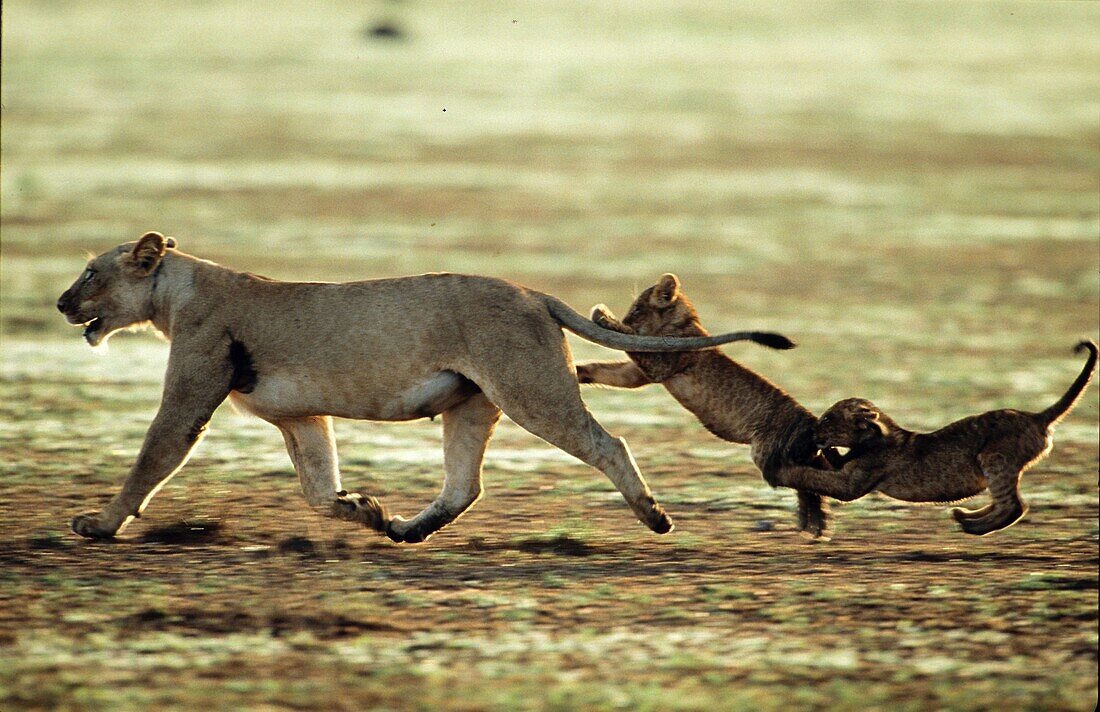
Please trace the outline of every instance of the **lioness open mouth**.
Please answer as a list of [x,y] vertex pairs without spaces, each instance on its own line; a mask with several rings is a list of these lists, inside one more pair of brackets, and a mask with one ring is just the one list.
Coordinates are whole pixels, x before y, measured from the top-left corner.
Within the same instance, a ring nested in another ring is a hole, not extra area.
[[99,317],[95,317],[90,320],[83,323],[84,328],[83,331],[83,337],[87,340],[89,340],[101,326],[102,322]]

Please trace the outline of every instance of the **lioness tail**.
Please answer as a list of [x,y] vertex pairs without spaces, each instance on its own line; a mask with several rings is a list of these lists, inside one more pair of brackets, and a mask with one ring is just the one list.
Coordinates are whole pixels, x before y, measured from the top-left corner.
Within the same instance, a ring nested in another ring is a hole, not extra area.
[[1074,353],[1080,353],[1087,350],[1089,355],[1083,370],[1064,395],[1055,403],[1044,411],[1036,414],[1037,419],[1048,427],[1055,425],[1072,409],[1083,393],[1090,381],[1096,366],[1098,355],[1098,349],[1096,343],[1091,340],[1084,340],[1075,345]]
[[625,334],[603,328],[591,320],[583,316],[561,301],[548,295],[543,295],[549,312],[561,325],[585,339],[597,344],[622,351],[645,352],[670,352],[700,350],[736,341],[748,340],[770,348],[782,350],[794,348],[796,344],[786,337],[778,333],[754,331],[741,331],[704,337],[662,337]]

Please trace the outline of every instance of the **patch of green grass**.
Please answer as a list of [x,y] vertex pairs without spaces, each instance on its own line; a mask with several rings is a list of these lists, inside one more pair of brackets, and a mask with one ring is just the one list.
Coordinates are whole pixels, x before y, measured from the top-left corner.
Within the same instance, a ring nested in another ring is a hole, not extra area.
[[[141,708],[745,710],[986,708],[1091,709],[1095,703],[1098,400],[1092,390],[1056,432],[1054,451],[1022,480],[1032,512],[1017,527],[977,541],[957,533],[946,511],[869,498],[837,509],[834,541],[808,545],[793,533],[794,495],[765,486],[746,447],[715,440],[658,385],[627,392],[584,387],[583,398],[606,429],[626,439],[651,487],[678,524],[667,538],[645,532],[608,479],[504,419],[487,454],[484,499],[422,548],[398,548],[361,529],[310,514],[276,429],[223,405],[195,456],[119,543],[78,542],[67,530],[73,513],[102,506],[132,464],[159,402],[169,347],[146,334],[114,336],[107,354],[89,351],[53,305],[93,253],[155,228],[175,235],[188,252],[280,279],[344,280],[444,270],[499,275],[557,295],[582,311],[600,301],[619,312],[661,272],[676,271],[709,329],[764,328],[788,333],[801,347],[782,353],[733,344],[725,349],[818,412],[843,396],[871,397],[904,425],[925,430],[992,407],[1041,408],[1059,396],[1081,367],[1069,349],[1080,336],[1098,336],[1097,188],[1095,4],[799,4],[590,4],[398,3],[384,11],[407,35],[388,43],[364,36],[378,9],[353,4],[314,9],[283,2],[262,18],[228,3],[143,6],[119,2],[4,3],[0,309],[0,708],[101,710]],[[440,423],[337,423],[344,483],[410,515],[436,497],[443,476]],[[151,528],[200,518],[222,523],[216,538],[177,545],[140,541]],[[570,336],[577,358],[623,358]]]

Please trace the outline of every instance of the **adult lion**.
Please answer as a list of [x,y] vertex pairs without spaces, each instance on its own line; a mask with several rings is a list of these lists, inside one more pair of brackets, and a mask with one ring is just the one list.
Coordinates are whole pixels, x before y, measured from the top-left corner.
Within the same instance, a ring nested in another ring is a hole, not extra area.
[[[156,491],[184,464],[218,405],[229,395],[237,406],[274,424],[282,433],[308,503],[331,517],[360,522],[398,542],[418,543],[463,513],[482,493],[481,466],[486,446],[502,411],[525,429],[605,473],[614,483],[639,519],[658,534],[670,531],[673,525],[643,479],[625,442],[606,433],[582,403],[563,326],[598,345],[637,352],[701,349],[737,340],[751,340],[775,348],[791,348],[787,338],[764,332],[737,332],[714,337],[685,339],[631,336],[600,328],[555,298],[500,279],[446,273],[346,283],[280,282],[233,270],[177,251],[175,240],[153,232],[94,257],[56,305],[71,324],[83,324],[86,342],[96,347],[117,330],[136,325],[151,325],[171,341],[162,402],[121,491],[100,511],[74,517],[72,530],[90,539],[111,537],[139,515]],[[442,414],[445,480],[440,496],[411,520],[389,515],[377,498],[342,491],[331,417],[400,422]]]

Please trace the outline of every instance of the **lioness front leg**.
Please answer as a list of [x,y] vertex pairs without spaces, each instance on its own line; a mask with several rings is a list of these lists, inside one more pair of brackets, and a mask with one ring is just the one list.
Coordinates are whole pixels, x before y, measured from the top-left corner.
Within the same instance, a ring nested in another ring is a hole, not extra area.
[[482,491],[481,468],[486,449],[502,411],[483,394],[479,392],[465,401],[444,411],[442,415],[443,427],[445,477],[442,492],[430,505],[409,521],[397,515],[389,521],[386,532],[395,542],[420,543],[444,526],[455,520],[480,498]]
[[201,438],[214,411],[228,394],[232,371],[228,361],[220,362],[215,355],[200,351],[195,356],[179,357],[175,349],[170,357],[161,405],[147,433],[141,450],[120,491],[101,512],[86,512],[72,519],[72,530],[79,535],[90,538],[111,538],[143,511],[150,499],[187,460],[193,448]]
[[285,440],[288,452],[298,475],[303,493],[310,506],[323,515],[338,519],[360,523],[380,533],[385,533],[390,517],[381,502],[376,497],[347,492],[341,489],[337,452],[331,417],[315,416],[279,420],[274,423],[280,430]]

